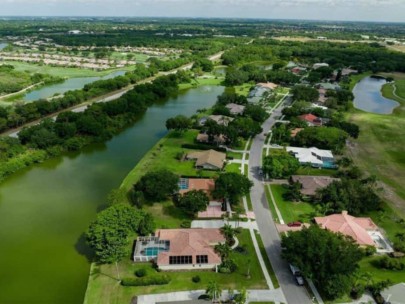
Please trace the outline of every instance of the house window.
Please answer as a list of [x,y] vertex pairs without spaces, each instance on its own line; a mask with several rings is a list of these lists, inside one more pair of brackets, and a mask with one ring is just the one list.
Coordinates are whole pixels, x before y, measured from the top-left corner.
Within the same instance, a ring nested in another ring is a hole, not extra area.
[[186,264],[192,264],[192,256],[170,256],[169,259],[169,264],[173,265]]
[[197,264],[208,264],[208,255],[198,255],[196,256],[197,262]]

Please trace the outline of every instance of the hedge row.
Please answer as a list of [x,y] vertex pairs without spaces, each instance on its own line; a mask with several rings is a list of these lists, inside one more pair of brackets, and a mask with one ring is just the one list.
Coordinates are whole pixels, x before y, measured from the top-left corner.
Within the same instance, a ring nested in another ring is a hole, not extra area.
[[227,151],[226,148],[209,145],[201,144],[182,144],[181,147],[187,149],[204,150],[214,150],[222,152],[226,152]]
[[150,276],[138,278],[126,278],[122,279],[121,284],[123,286],[141,286],[160,285],[164,285],[168,284],[171,280],[170,276],[165,275],[161,275],[161,276],[156,275],[154,276]]

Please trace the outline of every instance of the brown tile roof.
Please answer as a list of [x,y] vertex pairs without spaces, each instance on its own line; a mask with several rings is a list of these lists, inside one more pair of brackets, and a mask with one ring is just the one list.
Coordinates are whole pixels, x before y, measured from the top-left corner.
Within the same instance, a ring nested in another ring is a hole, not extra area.
[[157,262],[158,265],[169,265],[169,256],[186,256],[190,255],[193,256],[193,263],[196,264],[196,255],[208,255],[208,264],[217,264],[221,263],[221,258],[215,253],[214,248],[215,245],[225,242],[225,239],[220,230],[221,229],[208,228],[204,229],[198,228],[192,229],[164,229],[156,231],[156,235],[161,240],[165,240],[170,241],[170,248],[168,252],[162,252],[158,255]]
[[[204,133],[199,133],[196,139],[198,142],[207,143],[209,142],[209,135]],[[225,136],[221,134],[222,135],[215,135],[214,138],[214,142],[221,144],[225,143]]]
[[189,188],[180,190],[180,193],[183,194],[193,190],[201,190],[209,194],[215,189],[215,182],[213,179],[195,178],[189,178],[188,181],[188,187]]
[[230,103],[225,106],[225,107],[229,109],[231,114],[242,114],[244,112],[245,106],[233,103]]
[[324,217],[315,217],[315,222],[320,226],[333,232],[338,233],[338,232],[351,237],[360,245],[368,245],[375,246],[374,241],[368,233],[368,231],[374,231],[378,229],[377,225],[369,218],[357,218],[352,216],[347,213],[347,211],[343,211],[342,214],[335,214]]
[[296,128],[290,131],[290,135],[291,137],[295,137],[300,131],[304,130],[304,128]]
[[293,182],[297,182],[301,183],[302,186],[301,193],[305,195],[311,195],[309,196],[315,195],[316,191],[316,190],[327,187],[330,184],[334,181],[336,181],[340,180],[340,179],[327,176],[316,176],[294,175],[291,177]]
[[274,83],[270,82],[266,82],[268,83],[259,83],[256,85],[273,90],[278,87],[278,85]]
[[222,169],[223,166],[226,158],[226,154],[213,150],[206,150],[208,151],[203,151],[191,153],[187,155],[188,160],[189,159],[196,159],[196,167],[201,167],[205,165],[206,164]]
[[221,125],[228,126],[228,124],[234,120],[234,118],[222,115],[211,115],[207,117],[212,120],[214,120],[217,124]]

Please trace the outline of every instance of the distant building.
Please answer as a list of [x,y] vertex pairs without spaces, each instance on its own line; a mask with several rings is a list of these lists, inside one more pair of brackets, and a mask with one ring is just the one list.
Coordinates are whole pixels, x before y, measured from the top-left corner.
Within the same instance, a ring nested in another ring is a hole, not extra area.
[[[210,143],[210,139],[208,134],[202,133],[201,133],[197,135],[196,141],[200,143]],[[223,144],[227,141],[226,140],[225,136],[221,134],[222,135],[215,135],[213,138],[213,142],[219,145]]]
[[316,168],[335,168],[337,167],[335,163],[333,153],[329,150],[325,150],[319,149],[315,147],[310,148],[292,147],[286,147],[287,151],[293,154],[298,160],[301,165],[309,165]]
[[77,35],[81,33],[81,31],[79,30],[72,30],[68,31],[68,34],[73,35]]
[[139,237],[137,240],[133,258],[135,262],[142,262],[154,260],[160,270],[164,271],[187,270],[202,270],[213,269],[222,263],[220,256],[215,251],[213,246],[225,243],[225,238],[219,229],[207,228],[194,228],[192,229],[163,229],[157,230],[154,237]]
[[317,39],[318,40],[327,40],[327,37],[322,36],[318,36]]
[[337,84],[330,83],[326,82],[322,83],[318,83],[316,86],[317,88],[327,90],[334,90],[336,91],[341,89],[339,85]]
[[307,70],[305,69],[307,68],[299,67],[298,66],[293,68],[292,67],[291,72],[294,74],[298,75],[303,73]]
[[208,151],[204,151],[191,153],[187,155],[187,159],[194,160],[196,160],[195,168],[201,168],[209,170],[222,170],[223,167],[225,163],[226,158],[226,154],[224,153],[213,150],[206,150]]
[[298,119],[302,121],[305,121],[308,125],[309,126],[322,126],[323,122],[322,118],[320,118],[310,113],[309,114],[305,114],[298,116]]
[[228,124],[234,120],[234,118],[222,115],[210,115],[207,117],[202,118],[199,120],[199,124],[203,126],[206,122],[209,119],[215,121],[218,125],[227,126],[228,126]]
[[318,102],[323,104],[324,103],[326,102],[328,98],[326,96],[327,90],[323,88],[319,88],[318,91],[319,95]]
[[329,64],[327,63],[315,63],[313,66],[314,71],[315,70],[323,67],[329,67]]
[[257,86],[272,90],[275,90],[278,86],[277,84],[270,82],[266,82],[268,83],[258,83]]
[[320,189],[327,187],[330,184],[335,181],[339,181],[340,179],[327,176],[320,176],[294,175],[291,177],[291,181],[295,183],[298,182],[300,183],[302,187],[300,191],[302,195],[309,196],[313,196],[315,195],[317,190]]
[[225,106],[229,110],[232,115],[239,115],[243,114],[244,110],[245,110],[245,106],[233,103],[230,103]]

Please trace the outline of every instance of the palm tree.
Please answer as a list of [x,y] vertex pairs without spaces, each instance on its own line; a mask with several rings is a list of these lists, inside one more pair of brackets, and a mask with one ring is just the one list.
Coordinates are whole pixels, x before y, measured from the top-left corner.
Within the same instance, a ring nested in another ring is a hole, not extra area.
[[214,247],[215,251],[220,255],[222,260],[226,260],[229,257],[231,249],[230,248],[228,244],[224,243],[225,244],[219,244]]
[[223,228],[222,227],[222,232],[224,235],[226,239],[228,244],[232,244],[233,240],[233,239],[235,235],[236,234],[235,229],[233,229],[231,225],[225,224]]
[[216,281],[210,281],[208,285],[206,291],[206,293],[212,301],[212,303],[213,303],[220,299],[222,292]]

